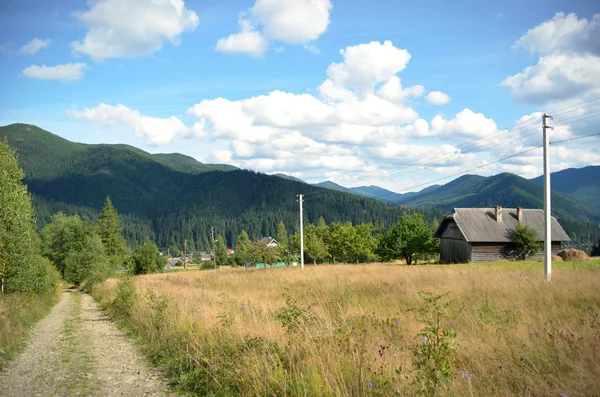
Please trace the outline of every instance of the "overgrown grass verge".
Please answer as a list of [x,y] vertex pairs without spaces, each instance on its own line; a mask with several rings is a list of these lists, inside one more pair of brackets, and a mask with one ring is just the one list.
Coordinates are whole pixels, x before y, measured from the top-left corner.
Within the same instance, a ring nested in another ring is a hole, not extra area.
[[79,292],[71,290],[72,297],[70,314],[64,322],[64,328],[58,346],[59,355],[57,365],[60,369],[59,373],[60,377],[57,381],[57,387],[61,395],[70,396],[75,396],[90,395],[100,390],[101,386],[100,382],[94,378],[93,373],[95,371],[93,359],[89,349],[89,343],[85,340],[86,336],[81,334],[81,318],[82,298]]
[[50,293],[41,295],[24,293],[14,293],[6,295],[0,295],[0,371],[4,368],[8,361],[24,348],[28,333],[32,326],[47,315],[53,306],[58,302],[58,298],[60,291],[57,293]]
[[546,283],[538,263],[528,262],[509,269],[492,266],[329,266],[307,267],[304,272],[293,268],[248,270],[240,269],[141,276],[136,279],[111,280],[94,288],[94,295],[118,322],[138,338],[146,354],[166,370],[174,385],[190,394],[218,396],[313,395],[390,396],[394,395],[465,396],[491,395],[514,396],[591,395],[600,388],[600,368],[595,364],[600,358],[600,268],[594,263],[579,267],[556,266],[552,283]]

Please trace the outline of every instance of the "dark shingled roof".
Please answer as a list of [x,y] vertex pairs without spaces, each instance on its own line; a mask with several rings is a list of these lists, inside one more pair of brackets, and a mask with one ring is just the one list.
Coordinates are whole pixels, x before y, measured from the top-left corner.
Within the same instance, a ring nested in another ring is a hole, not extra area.
[[[444,218],[434,236],[440,237],[448,223],[454,220],[460,229],[467,242],[510,242],[512,233],[515,230],[518,223],[516,209],[506,208],[502,209],[502,219],[499,223],[496,219],[496,208],[456,208],[451,212],[444,215]],[[531,227],[537,231],[539,241],[544,241],[544,211],[540,209],[523,209],[522,224]],[[551,241],[570,241],[569,237],[554,217],[551,217]]]

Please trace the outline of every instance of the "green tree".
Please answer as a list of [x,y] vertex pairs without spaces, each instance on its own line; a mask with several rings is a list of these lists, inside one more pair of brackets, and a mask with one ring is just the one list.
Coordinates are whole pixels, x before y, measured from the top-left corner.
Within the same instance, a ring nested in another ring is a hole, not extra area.
[[155,243],[148,241],[142,246],[135,247],[130,260],[133,268],[133,273],[137,275],[159,272],[163,269],[166,263],[166,258],[162,257]]
[[315,265],[319,262],[323,262],[323,260],[329,256],[329,252],[328,248],[326,244],[323,240],[319,231],[318,226],[312,225],[308,225],[304,230],[304,253]]
[[356,263],[369,261],[374,256],[373,252],[375,245],[375,241],[372,235],[373,233],[373,225],[370,223],[365,223],[353,226],[355,227],[354,238],[351,252],[352,258]]
[[600,240],[599,240],[592,246],[590,255],[593,256],[600,256]]
[[104,272],[107,260],[104,247],[101,239],[95,232],[87,235],[80,250],[70,252],[66,259],[66,264],[64,277],[66,281],[78,285],[88,280],[89,275],[94,272]]
[[526,225],[518,223],[512,237],[513,251],[512,256],[517,260],[525,260],[537,254],[540,250],[542,245],[538,240],[538,238],[536,230]]
[[381,231],[377,243],[376,252],[382,261],[390,261],[396,259],[402,258],[406,260],[407,265],[411,265],[418,260],[433,254],[437,251],[438,244],[437,240],[432,237],[432,233],[423,218],[421,214],[415,213],[411,214],[404,214],[400,217],[398,222],[386,231]]
[[237,265],[240,266],[246,265],[248,261],[248,248],[250,244],[249,236],[244,229],[237,238],[236,246],[235,249],[234,260]]
[[102,210],[99,215],[96,225],[96,230],[101,239],[105,249],[105,254],[109,259],[113,268],[114,268],[120,265],[127,251],[126,244],[122,234],[122,226],[117,212],[108,196],[107,196],[104,208]]
[[42,254],[53,262],[63,277],[65,276],[66,262],[67,257],[71,254],[81,251],[86,240],[92,231],[89,224],[77,215],[67,216],[60,212],[52,218],[52,222],[45,227],[41,232],[41,244]]
[[222,235],[218,235],[216,240],[217,240],[215,244],[215,255],[217,266],[221,266],[229,264],[228,263],[227,249],[226,242],[223,236]]
[[267,243],[260,240],[250,243],[248,250],[248,257],[251,262],[255,264],[262,263],[268,265],[276,263],[277,259],[277,253],[275,248],[268,247]]
[[288,238],[287,231],[285,225],[281,220],[277,226],[277,230],[275,238],[277,242],[278,246],[287,246],[288,242]]
[[15,153],[5,140],[0,142],[0,289],[1,293],[21,291],[41,293],[55,290],[58,279],[50,263],[39,256],[39,242],[36,232],[36,226],[33,207],[26,187],[21,182],[24,176],[23,170],[19,167]]

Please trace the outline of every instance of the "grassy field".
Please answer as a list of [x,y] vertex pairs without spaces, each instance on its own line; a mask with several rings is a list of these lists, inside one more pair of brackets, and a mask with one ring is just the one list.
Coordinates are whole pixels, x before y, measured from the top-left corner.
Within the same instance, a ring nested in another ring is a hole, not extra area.
[[[135,279],[111,280],[94,290],[94,294],[120,322],[136,335],[149,356],[167,369],[174,384],[181,390],[200,395],[332,395],[347,396],[433,395],[478,396],[598,396],[600,392],[600,297],[600,260],[581,263],[555,262],[551,284],[543,280],[543,264],[534,262],[506,262],[481,265],[421,266],[362,265],[308,266],[303,273],[299,268],[253,269],[227,269],[141,276]],[[448,293],[436,303],[422,299]]]

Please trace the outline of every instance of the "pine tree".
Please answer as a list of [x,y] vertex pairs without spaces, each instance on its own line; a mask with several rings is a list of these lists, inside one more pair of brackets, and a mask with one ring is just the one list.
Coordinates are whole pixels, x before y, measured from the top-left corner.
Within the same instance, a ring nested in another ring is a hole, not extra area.
[[242,231],[237,238],[237,241],[235,249],[235,254],[234,259],[236,264],[240,266],[244,265],[248,262],[248,258],[247,253],[250,242],[249,237],[245,230]]
[[118,214],[109,197],[107,195],[105,205],[100,214],[96,223],[96,229],[103,243],[106,255],[114,266],[120,264],[118,263],[125,254],[127,250],[125,241],[122,235],[122,229]]
[[228,261],[227,253],[227,249],[225,240],[222,235],[218,235],[216,240],[217,240],[215,244],[215,254],[216,262],[218,266],[226,265]]

